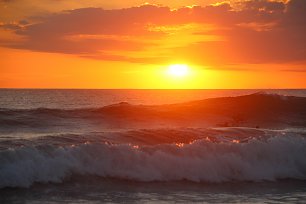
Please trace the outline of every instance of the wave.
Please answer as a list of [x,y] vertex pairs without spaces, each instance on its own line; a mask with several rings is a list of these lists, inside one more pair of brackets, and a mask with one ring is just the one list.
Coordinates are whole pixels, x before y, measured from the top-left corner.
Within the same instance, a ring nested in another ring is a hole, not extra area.
[[295,134],[287,135],[266,137],[266,139],[252,138],[245,142],[239,142],[239,140],[229,140],[225,142],[215,142],[208,138],[201,139],[188,143],[149,145],[121,144],[112,144],[105,142],[87,143],[62,146],[50,145],[37,145],[16,147],[0,151],[0,188],[9,187],[29,187],[35,183],[61,183],[72,178],[82,176],[97,176],[107,178],[114,178],[145,182],[156,181],[175,181],[186,180],[194,182],[202,182],[215,183],[237,181],[274,181],[280,179],[295,179],[306,180],[306,138]]
[[236,102],[236,103],[245,101],[245,103],[250,102],[255,106],[258,104],[252,102],[251,100],[257,99],[256,100],[261,103],[264,102],[268,103],[265,105],[270,105],[271,101],[278,103],[286,101],[288,103],[297,103],[295,102],[301,103],[305,101],[306,97],[290,96],[281,95],[262,92],[257,92],[257,93],[246,95],[230,97],[226,97],[210,98],[202,100],[193,101],[182,103],[175,104],[153,105],[133,105],[127,102],[122,102],[110,105],[105,106],[100,108],[88,108],[66,109],[56,109],[46,108],[40,107],[42,108],[26,109],[14,109],[0,108],[1,114],[7,115],[7,116],[18,113],[46,114],[58,116],[65,116],[64,113],[80,113],[80,114],[88,112],[92,113],[95,112],[111,112],[117,110],[123,109],[127,109],[133,107],[141,108],[145,108],[149,109],[155,107],[168,107],[177,106],[200,105],[204,105],[205,102],[212,102],[210,101],[219,102]]
[[106,142],[110,144],[127,144],[125,143],[136,145],[153,145],[177,143],[182,143],[186,144],[201,139],[208,139],[213,142],[217,143],[222,142],[226,142],[234,140],[241,142],[246,142],[252,138],[261,139],[267,137],[284,135],[289,134],[294,134],[302,136],[306,136],[304,129],[274,130],[259,129],[251,128],[236,127],[234,128],[168,128],[146,129],[136,129],[130,130],[94,132],[79,133],[37,134],[30,137],[24,137],[21,133],[21,137],[2,137],[0,141],[0,150],[6,150],[12,148],[17,148],[21,146],[27,146],[52,145],[56,146],[79,145],[87,142],[94,143],[102,143]]
[[152,124],[158,122],[162,124],[171,124],[191,126],[246,126],[275,127],[304,126],[306,122],[306,98],[302,97],[286,96],[271,94],[256,93],[244,96],[216,98],[177,104],[159,105],[132,105],[124,102],[99,108],[75,109],[70,110],[41,108],[37,109],[0,109],[0,122],[3,128],[30,127],[44,127],[53,126],[64,121],[72,123],[76,121],[85,120],[95,121],[101,124],[109,123],[114,124],[119,124],[123,126],[129,126],[130,122],[137,123],[145,123]]

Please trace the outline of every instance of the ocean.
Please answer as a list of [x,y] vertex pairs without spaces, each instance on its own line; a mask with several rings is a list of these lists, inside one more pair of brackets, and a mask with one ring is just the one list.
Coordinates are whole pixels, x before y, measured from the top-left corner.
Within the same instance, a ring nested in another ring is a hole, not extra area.
[[306,203],[306,90],[63,90],[29,89],[0,89],[0,203],[181,203]]

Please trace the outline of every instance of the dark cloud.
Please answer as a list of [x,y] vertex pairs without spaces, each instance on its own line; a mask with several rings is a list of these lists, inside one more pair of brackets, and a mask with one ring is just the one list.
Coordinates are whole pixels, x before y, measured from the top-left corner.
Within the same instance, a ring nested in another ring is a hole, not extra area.
[[[141,63],[159,63],[179,59],[201,64],[236,63],[279,63],[306,60],[306,44],[305,40],[306,32],[306,0],[292,0],[287,3],[264,0],[252,0],[241,2],[238,10],[233,9],[230,4],[225,3],[214,6],[183,8],[176,10],[171,10],[167,7],[148,5],[124,9],[106,10],[99,8],[83,8],[34,18],[38,23],[29,24],[26,20],[15,24],[5,24],[0,27],[15,31],[18,35],[22,36],[27,40],[10,46],[16,48],[52,52],[76,54],[96,59],[125,61]],[[202,25],[204,29],[207,24],[214,24],[214,29],[206,31],[195,31],[191,37],[205,35],[221,36],[224,40],[215,40],[194,42],[184,46],[170,46],[162,48],[156,44],[156,40],[161,40],[170,34],[163,27],[195,23]],[[136,52],[152,51],[152,53],[162,50],[167,54],[159,56],[138,57]],[[110,51],[117,51],[123,53],[127,51],[134,51],[136,55],[132,57],[118,54],[110,54]],[[149,29],[150,26],[161,27],[160,29]]]
[[[169,8],[165,8],[153,6],[143,6],[128,9],[112,10],[104,10],[100,8],[90,8],[78,9],[64,12],[64,13],[47,16],[40,19],[43,22],[29,26],[24,30],[20,30],[19,34],[34,37],[38,37],[44,35],[53,36],[53,35],[82,34],[95,34],[118,35],[144,35],[150,33],[143,27],[148,23],[156,23],[163,20],[161,18],[167,18],[171,13]],[[157,20],[158,16],[161,20]]]
[[242,3],[241,3],[244,10],[252,10],[264,12],[270,12],[268,13],[275,12],[283,12],[285,8],[285,4],[282,2],[273,1],[261,0],[248,0],[250,1],[246,1]]

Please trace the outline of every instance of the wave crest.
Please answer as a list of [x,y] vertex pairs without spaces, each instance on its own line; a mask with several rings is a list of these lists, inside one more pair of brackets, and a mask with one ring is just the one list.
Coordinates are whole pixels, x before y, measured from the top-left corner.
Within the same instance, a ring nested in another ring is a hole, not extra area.
[[279,179],[306,179],[306,141],[304,137],[298,136],[278,136],[264,140],[252,139],[245,143],[230,142],[224,143],[214,143],[207,139],[198,140],[189,144],[164,144],[152,146],[136,146],[125,144],[112,145],[105,143],[88,143],[63,147],[58,147],[50,145],[26,147],[22,147],[6,150],[0,152],[0,187],[29,187],[34,183],[63,182],[72,176],[85,175],[117,178],[141,181],[166,181],[187,180],[197,182],[210,182],[247,181],[261,181],[266,180],[273,181]]
[[263,127],[268,128],[303,127],[306,121],[306,98],[300,97],[274,95],[257,93],[250,95],[234,97],[215,98],[178,104],[166,105],[154,105],[150,106],[144,105],[133,105],[126,103],[121,103],[100,108],[67,110],[65,109],[48,109],[44,108],[23,110],[0,109],[0,123],[4,125],[1,127],[4,131],[19,128],[30,128],[34,129],[43,128],[51,128],[55,126],[60,126],[64,122],[68,124],[76,124],[87,123],[96,124],[120,128],[128,128],[132,125],[149,127],[155,125],[161,125],[168,124],[179,126],[199,127],[220,126],[224,127],[228,126]]

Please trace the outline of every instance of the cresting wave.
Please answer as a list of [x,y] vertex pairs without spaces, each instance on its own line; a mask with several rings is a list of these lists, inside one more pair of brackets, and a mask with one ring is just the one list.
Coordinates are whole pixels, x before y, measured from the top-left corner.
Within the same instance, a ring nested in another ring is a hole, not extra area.
[[[204,106],[213,105],[210,103],[217,103],[218,106],[220,102],[224,105],[238,105],[251,106],[249,105],[258,106],[263,106],[263,102],[265,106],[271,106],[272,104],[283,107],[295,104],[304,105],[306,100],[306,97],[288,96],[281,95],[275,94],[268,94],[263,92],[259,92],[253,94],[240,96],[230,97],[209,98],[202,100],[174,104],[154,105],[133,105],[126,102],[123,102],[102,107],[98,108],[57,109],[44,108],[26,109],[14,109],[0,108],[0,114],[2,115],[11,116],[16,114],[37,115],[46,115],[62,117],[68,116],[72,114],[78,116],[83,116],[87,114],[102,113],[114,113],[121,113],[121,111],[139,109],[146,110],[154,110],[166,108],[176,108],[181,107],[200,106],[206,108],[208,108]],[[299,109],[303,110],[306,108],[303,106],[298,107],[292,107],[292,109]],[[253,103],[255,99],[257,103]]]
[[303,136],[291,135],[275,136],[263,140],[255,138],[243,143],[236,142],[236,141],[216,143],[208,139],[200,139],[188,144],[164,144],[148,146],[140,146],[128,144],[86,143],[77,145],[61,146],[49,145],[17,147],[6,150],[0,152],[0,188],[9,187],[28,187],[37,182],[42,183],[54,182],[60,183],[72,177],[85,176],[96,176],[141,181],[145,182],[152,181],[170,181],[187,180],[197,182],[210,182],[214,183],[234,181],[272,181],[280,179],[297,179],[306,180],[306,140]]
[[195,126],[242,126],[253,127],[257,126],[264,127],[275,127],[304,126],[306,119],[306,98],[302,97],[284,96],[258,93],[244,96],[232,97],[215,98],[178,104],[158,105],[132,105],[125,102],[99,108],[77,109],[70,110],[60,109],[48,109],[44,108],[23,110],[21,109],[14,110],[10,109],[0,109],[0,122],[3,128],[9,128],[28,127],[32,128],[41,127],[48,127],[58,125],[64,121],[68,123],[78,123],[90,121],[95,123],[116,125],[117,124],[126,124],[130,122],[137,123],[150,123],[152,124],[157,122],[170,124],[190,126],[196,124]]
[[133,105],[125,103],[121,103],[100,108],[67,110],[63,109],[47,109],[43,108],[24,110],[0,109],[0,132],[2,136],[0,142],[0,188],[11,187],[29,187],[35,183],[46,183],[53,182],[60,183],[82,176],[97,176],[105,178],[117,178],[143,182],[152,181],[176,181],[185,180],[197,182],[210,182],[214,183],[236,181],[257,181],[285,179],[297,179],[306,180],[306,137],[305,133],[306,115],[306,98],[261,94],[253,94],[245,96],[217,98],[178,104],[162,105]]

